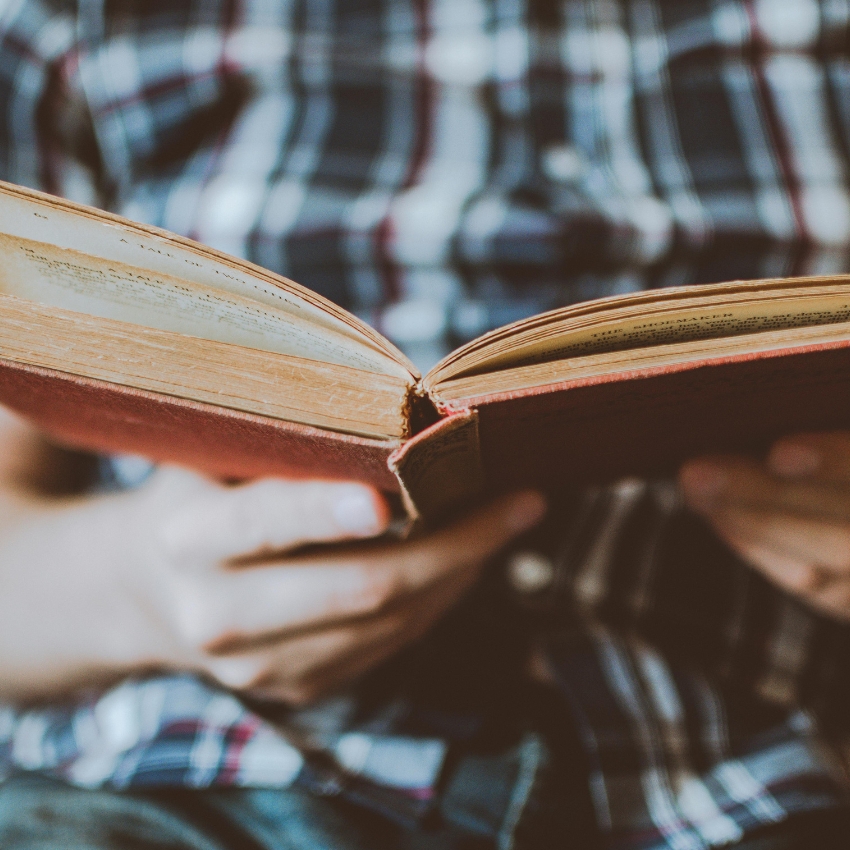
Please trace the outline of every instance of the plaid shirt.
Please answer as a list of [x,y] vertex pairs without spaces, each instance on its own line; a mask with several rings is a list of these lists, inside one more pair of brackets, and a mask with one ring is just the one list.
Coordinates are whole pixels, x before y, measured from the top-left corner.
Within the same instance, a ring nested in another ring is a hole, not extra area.
[[[850,266],[850,8],[846,0],[407,0],[183,0],[108,4],[103,0],[8,0],[0,9],[0,174],[185,234],[291,276],[359,313],[427,366],[448,348],[499,324],[568,302],[649,287],[740,278],[847,271]],[[847,803],[847,785],[835,765],[848,724],[850,631],[778,592],[733,557],[681,506],[669,484],[630,483],[577,497],[563,512],[559,538],[547,549],[557,578],[541,593],[517,594],[546,633],[550,667],[564,701],[564,722],[576,724],[588,755],[593,805],[612,847],[690,850],[720,845],[794,812]],[[359,726],[335,702],[310,714],[324,732],[304,732],[295,714],[280,727],[205,683],[178,677],[133,682],[74,706],[0,712],[0,761],[6,768],[49,771],[81,785],[296,785],[317,793],[340,794],[416,819],[435,806],[452,737],[410,722],[409,704]],[[543,760],[525,746],[497,833],[500,846],[510,847]]]

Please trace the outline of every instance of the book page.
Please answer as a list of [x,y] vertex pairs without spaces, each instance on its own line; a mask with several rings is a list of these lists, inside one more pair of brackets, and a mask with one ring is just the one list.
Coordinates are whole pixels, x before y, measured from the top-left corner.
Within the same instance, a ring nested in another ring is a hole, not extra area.
[[145,269],[107,261],[71,250],[0,234],[0,292],[51,306],[99,317],[246,347],[362,369],[373,373],[407,375],[406,371],[385,354],[326,327],[318,327],[306,318],[263,303]]
[[800,297],[775,297],[768,301],[709,309],[701,308],[686,310],[676,309],[605,324],[595,323],[588,327],[576,329],[562,338],[530,340],[522,352],[516,349],[510,355],[510,364],[519,366],[568,357],[576,357],[705,339],[736,336],[760,332],[838,323],[850,320],[850,294]]
[[473,342],[449,356],[428,375],[428,386],[470,375],[619,351],[629,351],[671,344],[841,323],[850,319],[850,282],[824,282],[820,285],[792,288],[793,281],[788,281],[785,289],[766,292],[756,282],[748,289],[683,299],[681,289],[673,294],[668,304],[657,294],[653,303],[645,304],[625,298],[623,306],[617,306],[617,299],[608,299],[595,310],[589,310],[583,305],[552,312],[492,333]]
[[540,387],[610,375],[626,376],[645,369],[673,367],[695,362],[699,363],[742,355],[762,355],[814,346],[835,344],[850,340],[850,321],[788,330],[769,331],[739,336],[707,339],[562,359],[456,378],[440,384],[434,391],[441,402],[476,403],[488,396],[500,396]]
[[398,439],[406,434],[407,422],[404,413],[410,383],[398,378],[276,353],[270,353],[108,319],[97,318],[0,293],[0,358],[82,377],[301,424],[383,440]]
[[234,257],[229,257],[190,240],[87,207],[0,181],[0,233],[76,251],[110,262],[148,270],[153,273],[198,284],[254,301],[348,337],[362,346],[376,349],[403,366],[409,374],[416,374],[416,370],[400,351],[373,329],[346,311],[303,286]]

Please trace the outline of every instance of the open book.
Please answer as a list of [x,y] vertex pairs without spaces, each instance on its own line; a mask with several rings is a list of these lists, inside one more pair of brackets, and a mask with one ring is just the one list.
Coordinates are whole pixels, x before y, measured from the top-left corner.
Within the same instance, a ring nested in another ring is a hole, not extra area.
[[0,400],[64,443],[100,451],[138,453],[232,479],[271,475],[357,479],[402,494],[410,512],[429,515],[478,495],[529,485],[544,487],[607,482],[621,476],[667,474],[688,456],[709,451],[759,449],[784,432],[850,426],[850,277],[744,282],[659,290],[598,300],[545,313],[491,332],[454,351],[424,377],[382,336],[347,312],[292,281],[166,232],[12,185],[0,184]]

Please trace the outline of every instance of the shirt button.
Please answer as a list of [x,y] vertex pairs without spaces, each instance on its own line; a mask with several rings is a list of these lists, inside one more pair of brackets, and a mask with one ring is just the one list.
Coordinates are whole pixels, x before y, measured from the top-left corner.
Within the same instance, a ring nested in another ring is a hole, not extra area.
[[544,174],[552,181],[560,183],[567,183],[576,181],[583,175],[586,169],[586,159],[582,152],[573,146],[565,145],[553,145],[542,152],[541,163]]
[[541,553],[527,550],[513,553],[509,558],[507,564],[507,574],[509,582],[515,591],[523,595],[530,595],[538,593],[550,587],[554,581],[555,575],[555,569],[551,560]]

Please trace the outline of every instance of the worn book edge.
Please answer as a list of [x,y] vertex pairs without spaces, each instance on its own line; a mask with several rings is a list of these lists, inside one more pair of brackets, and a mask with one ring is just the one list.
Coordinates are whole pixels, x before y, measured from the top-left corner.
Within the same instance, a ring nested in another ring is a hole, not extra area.
[[484,488],[484,475],[481,461],[477,410],[464,409],[449,413],[405,442],[388,457],[388,466],[398,479],[404,505],[411,519],[437,519],[453,506],[474,501]]

